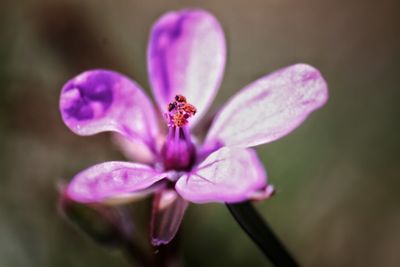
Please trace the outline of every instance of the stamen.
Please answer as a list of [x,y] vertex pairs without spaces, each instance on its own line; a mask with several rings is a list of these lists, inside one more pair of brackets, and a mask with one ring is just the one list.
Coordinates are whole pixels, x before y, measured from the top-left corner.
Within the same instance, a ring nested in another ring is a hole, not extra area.
[[176,95],[171,103],[168,104],[167,109],[168,110],[165,114],[168,124],[169,129],[167,138],[162,148],[161,153],[165,170],[180,170],[187,171],[191,168],[195,161],[196,155],[196,147],[192,142],[188,127],[186,127],[190,118],[195,115],[196,109],[192,104],[188,103],[186,97],[182,95]]
[[195,160],[196,154],[196,149],[194,145],[191,140],[189,129],[185,127],[174,127],[170,127],[166,141],[161,151],[164,167],[165,170],[184,170],[186,171],[190,169]]
[[182,95],[176,95],[173,102],[169,103],[167,108],[168,112],[166,116],[168,120],[168,126],[173,127],[182,127],[188,124],[188,119],[195,115],[197,110],[196,109],[192,104],[188,103],[186,97]]

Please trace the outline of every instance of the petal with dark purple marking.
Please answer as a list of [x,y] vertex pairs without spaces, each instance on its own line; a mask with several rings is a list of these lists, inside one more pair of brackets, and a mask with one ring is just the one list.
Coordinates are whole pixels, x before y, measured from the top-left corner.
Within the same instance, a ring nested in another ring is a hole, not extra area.
[[113,161],[99,164],[82,171],[74,177],[67,187],[67,193],[70,198],[78,202],[86,203],[95,202],[101,202],[116,198],[131,197],[130,193],[141,192],[164,178],[168,175],[160,173],[146,165],[126,162]]
[[157,20],[152,29],[148,49],[148,63],[149,77],[153,92],[161,110],[166,112],[168,103],[178,94],[183,95],[196,107],[198,112],[191,120],[190,125],[194,125],[199,118],[203,115],[214,98],[220,84],[223,75],[226,57],[226,47],[224,35],[222,28],[216,18],[208,12],[201,10],[182,10],[167,13]]
[[91,135],[105,131],[115,131],[129,138],[133,138],[137,141],[143,142],[150,146],[153,145],[153,139],[158,132],[158,126],[155,114],[151,103],[148,98],[137,84],[121,74],[112,71],[104,70],[92,70],[84,72],[67,82],[63,87],[60,98],[60,110],[64,122],[74,133],[81,135]]
[[222,202],[232,203],[252,199],[254,194],[261,191],[267,187],[267,179],[265,171],[254,150],[248,149],[223,147],[209,155],[197,168],[181,177],[177,182],[175,187],[178,193],[185,199],[195,203]]
[[276,140],[289,133],[299,126],[308,116],[311,112],[319,108],[325,104],[328,98],[328,88],[326,83],[319,71],[310,65],[302,64],[297,64],[280,70],[259,79],[247,86],[234,96],[228,102],[217,115],[207,135],[206,142],[214,142],[218,141],[228,146],[250,147]]

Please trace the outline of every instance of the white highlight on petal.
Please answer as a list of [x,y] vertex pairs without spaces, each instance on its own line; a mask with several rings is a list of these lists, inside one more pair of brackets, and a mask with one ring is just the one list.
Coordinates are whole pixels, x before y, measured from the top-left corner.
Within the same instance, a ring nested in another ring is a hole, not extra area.
[[167,177],[166,174],[157,171],[146,165],[135,163],[115,161],[111,161],[95,165],[81,172],[75,176],[68,186],[67,192],[70,197],[76,201],[84,203],[91,202],[101,202],[115,198],[121,198],[124,196],[129,196],[133,193],[142,192],[150,187],[157,182]]
[[321,107],[326,103],[328,96],[328,90],[326,82],[317,69],[311,66],[304,64],[297,64],[280,70],[261,78],[246,87],[230,99],[217,115],[206,138],[206,142],[214,142],[217,140],[227,146],[250,147],[276,140],[289,133],[299,126],[308,116],[311,112]]
[[239,202],[249,199],[252,193],[263,189],[266,185],[267,180],[265,171],[255,152],[251,149],[233,148],[224,147],[209,155],[198,167],[191,172],[182,176],[176,184],[175,188],[182,197],[192,202],[198,203],[217,202]]

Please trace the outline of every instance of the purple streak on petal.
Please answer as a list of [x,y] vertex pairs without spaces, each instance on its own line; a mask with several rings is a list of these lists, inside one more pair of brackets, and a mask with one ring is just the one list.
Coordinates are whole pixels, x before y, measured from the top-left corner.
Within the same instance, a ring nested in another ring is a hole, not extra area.
[[173,189],[166,189],[158,192],[155,196],[153,202],[153,206],[151,222],[151,237],[153,246],[158,246],[163,244],[167,244],[173,239],[176,234],[178,230],[182,220],[185,212],[188,205],[188,202],[180,197]]
[[151,146],[154,137],[158,131],[158,127],[156,117],[151,103],[147,97],[136,83],[116,72],[105,70],[93,70],[84,72],[67,82],[63,87],[60,98],[60,110],[65,124],[74,132],[80,135],[91,135],[105,131],[114,131],[137,141],[141,141]]
[[[171,88],[170,84],[169,71],[167,59],[167,48],[161,43],[166,41],[162,39],[169,38],[171,43],[178,39],[182,33],[183,22],[187,17],[186,13],[181,16],[176,18],[175,24],[169,27],[155,27],[153,34],[153,48],[150,52],[151,54],[151,58],[155,58],[155,64],[159,64],[157,67],[160,73],[160,86],[164,89],[160,91],[161,97],[165,99],[169,99],[167,103],[172,100],[173,93],[171,93]],[[161,45],[155,45],[159,43]],[[164,105],[162,108],[166,107]]]
[[326,82],[318,70],[311,66],[304,64],[297,64],[280,70],[259,79],[246,87],[233,97],[221,110],[216,117],[206,138],[206,142],[214,142],[217,140],[222,142],[228,146],[248,147],[270,142],[280,138],[289,133],[299,126],[308,116],[313,111],[319,108],[325,104],[328,98],[328,90]]
[[267,180],[264,168],[257,157],[256,152],[250,149],[233,148],[223,147],[210,155],[195,169],[190,173],[186,174],[179,179],[175,187],[178,193],[184,198],[189,201],[197,203],[218,202],[226,202],[230,203],[243,201],[249,199],[253,193],[257,192],[263,189],[267,186]]
[[225,40],[223,31],[219,23],[210,13],[200,10],[181,10],[183,11],[170,12],[161,17],[153,26],[149,42],[148,53],[148,62],[149,78],[153,89],[153,93],[162,111],[166,110],[168,104],[176,94],[181,94],[187,97],[188,101],[194,105],[198,111],[195,117],[189,123],[193,126],[196,122],[204,113],[213,99],[219,87],[223,74],[226,56]]
[[125,196],[129,197],[130,193],[141,191],[147,188],[166,177],[166,175],[158,172],[146,165],[124,162],[113,161],[95,165],[81,172],[74,177],[68,186],[67,191],[68,194],[73,200],[84,203],[97,202],[101,202],[111,198],[121,197]]

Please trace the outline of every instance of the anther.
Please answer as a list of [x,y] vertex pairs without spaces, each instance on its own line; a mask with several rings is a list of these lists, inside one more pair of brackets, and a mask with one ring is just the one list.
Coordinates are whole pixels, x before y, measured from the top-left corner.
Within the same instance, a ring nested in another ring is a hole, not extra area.
[[176,106],[175,103],[169,103],[168,108],[168,112],[171,112],[174,108],[175,110]]
[[188,120],[190,117],[194,116],[197,110],[196,109],[192,104],[188,103],[186,97],[182,95],[177,95],[174,97],[174,101],[168,104],[168,109],[167,118],[169,121],[169,125],[175,127],[182,127],[188,124]]
[[175,99],[177,102],[182,102],[186,103],[187,101],[185,96],[181,95],[177,95],[176,94]]

